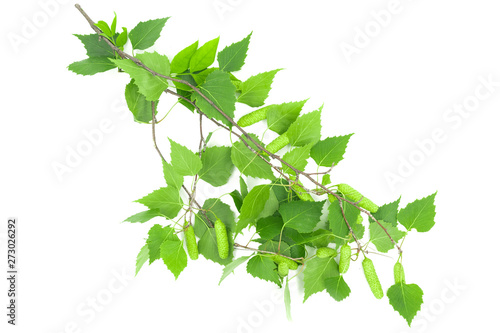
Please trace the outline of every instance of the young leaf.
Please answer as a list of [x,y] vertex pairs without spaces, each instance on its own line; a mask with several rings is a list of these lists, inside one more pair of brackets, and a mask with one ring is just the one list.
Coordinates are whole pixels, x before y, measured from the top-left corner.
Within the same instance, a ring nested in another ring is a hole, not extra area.
[[170,154],[173,168],[179,175],[184,176],[195,176],[202,167],[202,162],[198,155],[193,152],[187,148],[181,145],[170,139],[169,138],[171,151]]
[[[219,70],[216,70],[208,75],[207,79],[199,88],[202,94],[208,98],[229,117],[234,118],[234,114],[236,99],[235,95],[236,89],[232,83],[229,74],[226,73]],[[206,114],[210,118],[214,118],[223,122],[228,126],[232,126],[230,122],[215,108],[198,93],[196,92],[192,94],[191,100],[196,101],[201,111]]]
[[248,47],[252,33],[250,33],[247,37],[240,41],[224,48],[223,50],[218,53],[217,58],[219,64],[219,68],[223,71],[228,72],[232,72],[240,70],[245,63],[245,59],[247,55]]
[[82,35],[74,34],[83,44],[87,52],[88,57],[92,58],[99,57],[109,57],[113,58],[115,57],[113,49],[109,45],[104,39],[97,34]]
[[300,113],[307,100],[302,101],[285,103],[277,105],[273,104],[266,107],[267,121],[268,128],[277,133],[281,135],[286,132],[292,123],[296,120]]
[[293,123],[290,126],[286,133],[292,146],[302,146],[306,145],[310,143],[314,144],[320,140],[321,134],[321,116],[322,106],[319,110],[308,113],[301,116]]
[[248,194],[248,188],[246,183],[242,176],[239,177],[240,190],[243,200]]
[[84,60],[75,62],[69,65],[68,69],[78,74],[83,75],[93,75],[97,73],[104,72],[117,67],[115,64],[106,57],[95,57],[91,58],[88,58]]
[[219,37],[207,42],[198,49],[194,53],[191,57],[189,67],[191,72],[194,72],[202,70],[210,66],[215,60],[218,45],[219,41]]
[[311,150],[311,156],[318,166],[330,167],[339,163],[343,158],[348,142],[350,138],[353,134],[343,136],[326,138],[326,139],[320,141],[313,146]]
[[420,309],[423,302],[423,291],[418,285],[414,284],[397,283],[389,288],[387,291],[387,295],[390,303],[397,312],[399,312],[402,317],[405,318],[409,326],[411,326],[411,323],[416,314]]
[[135,201],[146,206],[150,209],[159,209],[160,213],[170,220],[176,217],[183,205],[182,199],[180,197],[179,190],[173,187],[169,186],[167,187],[163,187],[159,189],[154,191],[146,196]]
[[223,269],[223,273],[219,282],[219,286],[221,284],[223,280],[227,277],[239,266],[247,261],[251,256],[244,256],[236,259],[230,263],[226,265]]
[[238,141],[233,144],[231,154],[231,159],[234,164],[240,171],[243,175],[259,178],[273,180],[275,177],[273,173],[271,165],[268,164],[258,156],[248,149],[244,143],[240,141]]
[[322,185],[328,186],[327,185],[331,184],[331,178],[330,174],[324,174],[322,178],[322,183],[321,181]]
[[179,73],[177,74],[183,73],[189,68],[189,64],[192,57],[198,48],[198,41],[196,41],[196,42],[187,47],[174,56],[171,63],[171,72],[174,73]]
[[280,206],[279,211],[283,219],[284,225],[289,228],[293,228],[299,232],[304,233],[312,232],[320,220],[321,213],[324,202],[295,201],[290,201],[292,202],[285,203]]
[[150,264],[156,260],[160,258],[160,248],[163,242],[167,240],[171,240],[175,241],[178,237],[174,235],[174,229],[168,226],[164,227],[160,225],[156,224],[149,230],[148,234],[149,236],[146,242],[148,246],[149,256],[149,262]]
[[[146,70],[138,66],[131,59],[112,59],[111,61],[130,75],[131,78],[135,80],[135,84],[139,87],[139,92],[145,96],[148,101],[157,101],[161,95],[168,87],[168,83],[166,79],[158,76],[154,76]],[[167,57],[154,52],[155,53],[146,53],[138,54],[136,57],[144,63],[147,67],[160,74],[168,76],[170,73],[170,65]]]
[[123,51],[123,47],[126,43],[128,39],[128,33],[127,28],[123,27],[123,31],[120,33],[116,39],[116,46],[122,49]]
[[231,175],[234,167],[231,160],[231,147],[219,146],[212,146],[214,147],[209,147],[201,154],[201,159],[203,167],[199,172],[199,177],[203,180],[215,187],[221,186],[227,183]]
[[[309,158],[312,145],[307,145],[303,147],[299,147],[295,148],[288,152],[283,155],[282,159],[289,164],[293,166],[300,171],[304,171],[307,164],[307,159]],[[283,171],[290,174],[295,175],[295,171],[294,171],[284,164],[282,163]]]
[[113,37],[116,33],[117,18],[116,11],[114,14],[114,18],[111,25],[111,34]]
[[275,283],[281,288],[281,281],[279,276],[276,270],[276,265],[272,259],[266,256],[256,255],[248,261],[247,268],[247,272],[253,276],[259,278],[263,280],[268,281]]
[[183,176],[177,173],[172,165],[162,160],[164,178],[168,186],[170,186],[177,189],[181,189],[181,188],[183,184],[184,180]]
[[149,209],[151,210],[144,211],[131,216],[125,220],[124,221],[124,222],[137,223],[144,223],[150,220],[155,217],[162,216],[163,216],[160,211],[159,209]]
[[271,85],[275,76],[281,69],[277,69],[275,70],[261,73],[251,77],[245,81],[240,84],[241,93],[238,99],[238,102],[246,104],[253,107],[258,107],[263,105],[268,96],[269,92],[271,89]]
[[336,277],[327,278],[325,281],[326,289],[332,298],[339,302],[348,297],[351,291],[349,287],[345,281],[344,280],[342,276],[334,276]]
[[[233,246],[232,242],[229,242],[229,253],[227,259],[222,259],[220,258],[217,245],[216,236],[214,228],[209,228],[201,237],[198,243],[199,253],[203,255],[207,259],[219,264],[225,265],[229,264],[232,260],[233,256]],[[230,234],[227,239],[231,239]],[[229,229],[227,230],[229,235]]]
[[177,236],[175,236],[176,240],[165,240],[162,244],[160,248],[160,255],[168,269],[173,273],[176,280],[187,264],[187,257],[186,252],[183,246],[183,242],[179,240]]
[[[129,109],[132,113],[136,122],[141,123],[150,123],[152,119],[152,105],[151,101],[146,100],[146,97],[140,93],[138,87],[132,78],[130,83],[126,85],[125,94],[125,98]],[[156,101],[155,106],[155,115],[157,112],[157,107],[158,101]]]
[[335,276],[339,276],[338,265],[333,257],[321,258],[315,257],[309,260],[308,260],[304,270],[304,302],[312,295],[318,292],[321,292],[327,288],[326,280]]
[[136,270],[135,274],[136,276],[144,264],[145,263],[148,261],[149,257],[149,253],[148,244],[145,244],[141,249],[137,256],[136,263]]
[[[382,220],[388,223],[392,224],[392,226],[396,227],[397,225],[398,206],[401,198],[397,198],[399,199],[391,203],[380,206],[376,212],[372,214],[378,221]],[[374,220],[370,218],[371,223],[375,222]]]
[[105,35],[111,38],[114,35],[111,30],[109,26],[106,22],[101,20],[96,23],[95,22],[95,26],[99,28]]
[[162,30],[169,17],[165,17],[167,18],[163,18],[141,22],[140,22],[130,31],[129,36],[133,48],[139,50],[143,50],[152,46],[160,36]]
[[[394,245],[385,232],[379,224],[374,222],[369,225],[370,235],[370,240],[376,247],[378,251],[385,253],[394,248]],[[403,237],[407,234],[399,230],[391,224],[386,222],[382,220],[377,220],[387,231],[392,238],[396,243]]]
[[414,228],[419,232],[424,232],[428,231],[432,228],[435,223],[434,218],[436,213],[435,208],[434,200],[437,192],[427,197],[420,199],[408,204],[405,208],[401,209],[398,214],[398,219],[403,226],[409,231]]

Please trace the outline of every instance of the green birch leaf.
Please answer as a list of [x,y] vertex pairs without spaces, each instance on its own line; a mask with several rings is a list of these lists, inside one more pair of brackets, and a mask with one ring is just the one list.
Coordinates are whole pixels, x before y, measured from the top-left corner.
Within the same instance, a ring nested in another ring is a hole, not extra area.
[[224,48],[223,50],[218,53],[217,58],[219,64],[219,68],[223,71],[228,72],[232,72],[240,70],[244,64],[247,54],[249,44],[252,33],[250,33],[247,37],[240,41]]
[[405,318],[409,326],[411,326],[411,323],[416,314],[421,308],[423,301],[423,292],[421,288],[415,284],[411,284],[399,283],[390,287],[387,291],[387,296],[391,305],[392,305],[395,311],[399,312],[402,317]]
[[243,199],[247,196],[248,192],[248,188],[246,183],[244,179],[241,176],[239,177],[240,191]]
[[[342,244],[346,241],[342,238],[348,238],[350,232],[348,227],[343,216],[339,203],[336,198],[329,207],[329,211],[328,218],[330,230],[337,236],[333,241],[337,244]],[[363,237],[364,231],[364,225],[356,223],[357,219],[361,212],[355,207],[349,204],[342,200],[342,206],[344,210],[345,216],[349,224],[353,230],[355,234],[359,239]]]
[[180,190],[182,186],[184,181],[184,177],[177,172],[172,165],[167,162],[163,160],[162,161],[164,178],[167,184],[167,185]]
[[322,209],[324,202],[296,201],[285,203],[280,205],[279,212],[283,218],[284,226],[294,229],[301,233],[305,233],[312,232],[315,227],[319,223]]
[[104,39],[97,34],[93,34],[85,35],[74,34],[83,44],[87,52],[88,58],[102,57],[115,58],[114,50],[110,46]]
[[238,99],[238,102],[246,104],[252,107],[258,107],[264,105],[265,100],[266,100],[271,89],[271,85],[275,76],[281,69],[277,69],[275,70],[261,73],[251,77],[245,81],[240,84],[241,93]]
[[167,187],[163,187],[159,189],[154,191],[146,196],[135,201],[144,205],[150,209],[158,209],[162,215],[164,215],[167,219],[171,219],[175,218],[181,209],[183,205],[183,203],[179,193],[179,189],[173,187],[169,186]]
[[[198,242],[199,252],[201,254],[207,259],[222,265],[226,265],[232,262],[233,254],[233,245],[231,241],[229,241],[229,253],[227,259],[221,259],[219,255],[217,245],[215,232],[214,228],[209,228],[202,236]],[[229,234],[229,230],[227,230],[228,234],[228,240],[232,239],[231,235]]]
[[282,218],[279,216],[269,216],[264,218],[257,220],[256,225],[256,231],[261,238],[270,240],[279,235],[284,226]]
[[[235,93],[236,89],[232,83],[229,74],[218,70],[216,70],[209,74],[206,80],[199,88],[202,94],[208,98],[230,118],[234,118],[234,114],[236,99]],[[206,114],[209,118],[213,118],[221,121],[228,126],[232,126],[230,122],[215,108],[198,93],[194,92],[192,95],[191,99],[196,102],[201,111]]]
[[198,49],[195,52],[191,57],[189,67],[191,72],[194,72],[202,70],[212,65],[215,60],[218,45],[219,41],[219,37],[207,42]]
[[219,282],[219,286],[221,284],[224,279],[228,277],[231,273],[233,273],[236,268],[247,261],[251,256],[245,256],[237,258],[223,268],[223,273]]
[[203,167],[199,172],[199,177],[203,180],[215,187],[221,186],[227,183],[233,171],[234,166],[231,160],[231,147],[219,146],[212,146],[214,147],[209,147],[201,154],[201,159]]
[[322,247],[326,246],[331,243],[334,242],[335,236],[331,231],[324,229],[319,229],[317,230],[316,230],[311,233],[305,234],[301,234],[303,235],[303,239],[299,240],[296,244],[298,245],[310,243],[312,245],[316,245],[320,247]]
[[231,152],[231,157],[232,161],[242,174],[248,176],[265,179],[273,180],[275,177],[273,173],[271,165],[268,164],[258,156],[248,149],[248,148],[242,141],[238,141],[233,144]]
[[162,244],[160,248],[160,255],[168,269],[172,272],[176,280],[187,265],[187,256],[185,250],[183,246],[183,242],[178,239],[176,240],[165,240]]
[[344,280],[342,276],[334,276],[336,277],[327,278],[325,281],[327,293],[328,292],[332,298],[339,302],[348,297],[351,291],[349,287],[345,281]]
[[330,184],[331,184],[331,178],[330,174],[325,174],[322,178],[322,185],[326,186]]
[[[307,160],[310,155],[312,144],[301,147],[297,147],[288,152],[283,155],[282,159],[289,164],[293,166],[300,171],[304,171],[307,165]],[[294,171],[284,164],[282,164],[283,171],[287,173],[295,175],[295,171]]]
[[[398,209],[401,197],[395,201],[391,203],[380,206],[377,212],[373,213],[373,215],[378,221],[382,220],[388,223],[392,224],[393,228],[397,226],[397,221]],[[370,218],[371,223],[375,222],[374,220]]]
[[[126,85],[125,94],[125,98],[129,109],[132,113],[136,122],[141,123],[150,123],[152,119],[152,102],[147,100],[145,96],[140,93],[137,85],[135,84],[133,78],[130,83]],[[155,114],[157,113],[157,109],[158,101],[155,101]]]
[[141,249],[137,256],[136,263],[136,270],[135,275],[136,277],[138,273],[144,264],[145,263],[148,261],[149,257],[149,251],[148,244],[145,244]]
[[192,57],[198,48],[198,41],[196,41],[196,42],[187,47],[174,56],[171,63],[171,72],[174,73],[179,73],[177,74],[183,73],[189,68],[189,64]]
[[257,185],[252,189],[244,199],[242,205],[238,224],[236,229],[236,233],[238,233],[242,230],[249,224],[254,224],[256,219],[264,208],[269,198],[270,192],[270,185]]
[[339,276],[338,265],[333,257],[323,258],[315,257],[307,261],[304,271],[304,302],[312,295],[319,292],[324,291],[327,287],[326,280],[335,276]]
[[320,140],[321,136],[321,116],[322,106],[319,110],[308,113],[301,116],[293,123],[290,126],[286,133],[292,146],[304,146],[311,143],[314,144]]
[[153,218],[159,216],[163,216],[159,209],[149,209],[151,210],[144,211],[131,216],[125,220],[124,221],[124,222],[137,223],[143,223],[147,222]]
[[281,280],[276,270],[276,265],[272,259],[266,256],[256,255],[248,261],[247,266],[247,272],[253,276],[259,278],[263,280],[268,281],[275,283],[281,288]]
[[193,152],[187,148],[181,145],[170,139],[169,138],[171,151],[170,154],[173,168],[179,175],[184,176],[195,176],[202,167],[202,162],[198,155]]
[[241,194],[238,190],[235,190],[230,193],[229,193],[233,199],[235,205],[239,213],[241,211],[241,207],[243,202],[243,198]]
[[[394,245],[385,232],[379,224],[374,222],[369,225],[370,235],[370,240],[376,247],[379,252],[385,253],[394,248]],[[377,220],[387,231],[396,243],[403,237],[407,234],[399,230],[391,224],[381,220]]]
[[307,100],[302,101],[285,103],[281,104],[276,104],[270,105],[266,107],[267,124],[269,129],[281,135],[287,131],[290,126],[298,117],[301,111]]
[[137,50],[143,50],[152,46],[160,36],[162,30],[169,17],[161,18],[138,23],[129,33],[129,38],[131,42],[133,48]]
[[330,167],[335,164],[336,165],[342,160],[348,143],[350,138],[353,134],[343,136],[335,137],[330,137],[320,141],[313,146],[311,150],[311,156],[318,166]]
[[71,72],[72,71],[77,74],[84,75],[93,75],[97,73],[104,72],[117,67],[111,60],[106,57],[94,57],[92,58],[88,58],[84,60],[75,62],[69,65],[68,68]]
[[435,206],[434,202],[437,192],[424,198],[420,199],[408,204],[405,208],[401,209],[398,214],[398,219],[403,226],[409,231],[414,228],[419,232],[424,232],[428,231],[432,228],[435,223],[434,219],[436,214],[435,210]]
[[[146,70],[138,66],[131,59],[112,59],[111,61],[130,75],[130,76],[135,82],[139,89],[139,92],[145,96],[148,101],[157,101],[161,95],[168,87],[168,83],[166,79],[159,76],[154,76]],[[154,52],[155,53],[143,53],[136,56],[145,65],[152,70],[160,74],[168,76],[170,73],[170,65],[167,57]]]
[[160,248],[163,242],[167,240],[171,240],[175,241],[178,237],[174,235],[175,230],[169,226],[163,227],[160,225],[156,224],[149,230],[148,234],[148,238],[146,242],[148,247],[149,257],[149,262],[150,264],[156,260],[160,258]]

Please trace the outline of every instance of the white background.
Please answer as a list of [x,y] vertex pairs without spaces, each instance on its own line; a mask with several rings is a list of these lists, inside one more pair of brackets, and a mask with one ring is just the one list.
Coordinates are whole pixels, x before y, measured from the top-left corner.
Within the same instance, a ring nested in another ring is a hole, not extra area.
[[[313,329],[394,332],[491,331],[497,324],[499,295],[495,238],[498,232],[498,162],[500,85],[491,88],[492,92],[462,118],[446,111],[467,101],[474,103],[476,90],[485,93],[480,77],[500,83],[499,5],[493,1],[460,1],[400,0],[397,12],[381,28],[371,13],[391,8],[390,1],[252,1],[248,0],[194,1],[81,1],[82,6],[94,20],[110,20],[116,10],[119,26],[133,27],[137,22],[171,15],[155,50],[171,56],[197,39],[202,43],[221,34],[221,46],[240,40],[253,30],[247,64],[238,76],[243,79],[262,71],[287,68],[276,76],[269,104],[310,98],[305,110],[313,110],[325,103],[322,119],[324,136],[354,133],[343,162],[333,170],[333,182],[347,182],[380,204],[402,197],[402,205],[438,191],[436,225],[428,234],[411,233],[403,244],[407,283],[418,283],[425,292],[423,310],[415,319],[411,330],[385,299],[375,300],[364,280],[359,262],[354,263],[346,277],[352,290],[350,297],[339,304],[322,292],[302,304],[300,280],[292,286],[292,323],[287,322],[283,303],[273,303],[273,294],[283,297],[273,284],[249,277],[242,266],[219,287],[221,267],[202,258],[188,266],[177,281],[160,261],[144,269],[133,279],[135,258],[153,221],[144,225],[119,223],[142,208],[132,201],[163,185],[160,162],[152,145],[150,126],[134,123],[123,105],[123,90],[129,76],[112,71],[88,78],[66,71],[69,63],[85,58],[84,48],[72,34],[92,33],[86,22],[69,1],[12,1],[1,10],[2,40],[2,92],[0,200],[1,246],[5,254],[5,225],[8,216],[19,218],[19,292],[18,327],[6,325],[6,280],[0,282],[1,325],[11,332],[174,332],[178,331],[231,332],[272,332],[278,328],[293,332]],[[167,135],[195,149],[197,142],[196,118],[183,108],[176,108],[159,129],[159,145],[168,153]],[[53,168],[54,162],[64,163],[69,151],[86,141],[84,132],[98,129],[104,119],[112,128],[80,163],[59,179]],[[383,286],[390,287],[395,253],[390,257],[374,257]],[[426,155],[415,142],[428,141],[439,128],[445,134],[440,142],[428,145]],[[340,46],[359,46],[356,54],[346,58]],[[359,44],[359,30],[372,29],[365,45]],[[399,174],[403,177],[392,187],[387,180],[387,173]],[[164,95],[159,112],[165,113],[172,100]],[[221,193],[204,187],[201,195],[218,197]],[[414,164],[402,169],[402,159]],[[237,117],[248,111],[240,108]],[[4,253],[1,268],[5,271]],[[35,30],[26,27],[35,23]]]

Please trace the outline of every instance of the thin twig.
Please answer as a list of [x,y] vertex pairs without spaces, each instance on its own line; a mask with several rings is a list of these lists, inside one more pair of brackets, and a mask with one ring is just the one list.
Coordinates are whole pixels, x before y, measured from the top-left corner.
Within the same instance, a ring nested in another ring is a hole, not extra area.
[[237,244],[239,243],[234,243],[234,247],[237,247],[246,249],[251,250],[257,252],[269,254],[277,255],[290,259],[294,261],[300,260],[304,260],[304,258],[294,258],[278,253],[275,252],[262,250],[253,248],[243,245]]

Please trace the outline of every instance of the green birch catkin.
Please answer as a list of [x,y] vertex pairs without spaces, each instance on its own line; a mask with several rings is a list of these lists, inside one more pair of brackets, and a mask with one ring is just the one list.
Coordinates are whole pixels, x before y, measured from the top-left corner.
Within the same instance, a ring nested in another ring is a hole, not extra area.
[[337,251],[335,249],[327,247],[322,247],[317,249],[316,254],[317,257],[322,258],[333,257],[337,255]]
[[341,274],[345,274],[348,270],[350,265],[351,257],[351,247],[346,243],[341,246],[340,252],[339,265],[339,271]]
[[216,235],[216,241],[219,255],[221,259],[226,259],[228,256],[229,250],[229,246],[226,227],[224,223],[219,219],[218,218],[214,224],[214,227]]
[[267,118],[267,107],[265,107],[249,113],[243,116],[238,120],[237,124],[241,127],[246,127],[254,124]]
[[374,267],[373,262],[370,258],[365,258],[362,263],[362,265],[366,279],[371,290],[374,295],[377,299],[381,299],[382,298],[384,294],[381,285]]
[[346,184],[338,184],[337,189],[342,193],[356,202],[359,202],[358,205],[363,208],[371,212],[371,213],[375,213],[378,209],[378,206],[372,202],[372,201],[365,197],[356,190],[354,189],[350,186]]
[[190,224],[184,231],[185,238],[187,250],[190,258],[194,260],[198,259],[199,254],[198,247],[196,240],[196,238],[193,227]]

